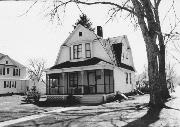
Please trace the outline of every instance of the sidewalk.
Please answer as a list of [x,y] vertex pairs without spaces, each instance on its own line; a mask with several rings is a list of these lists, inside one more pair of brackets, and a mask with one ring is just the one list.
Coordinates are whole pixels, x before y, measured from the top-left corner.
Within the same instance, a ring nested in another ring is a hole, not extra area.
[[36,115],[27,116],[22,118],[11,120],[3,122],[0,122],[0,127],[8,126],[14,124],[21,123],[19,122],[24,122],[29,120],[33,120],[39,118],[45,117],[51,115],[53,113],[59,113],[65,111],[76,109],[78,107],[68,107],[64,108],[58,109],[43,113]]

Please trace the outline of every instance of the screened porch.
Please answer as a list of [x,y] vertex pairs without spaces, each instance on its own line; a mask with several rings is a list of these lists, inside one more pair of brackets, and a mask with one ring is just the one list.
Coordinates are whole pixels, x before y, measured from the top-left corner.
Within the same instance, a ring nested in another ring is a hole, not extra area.
[[68,95],[70,94],[75,95],[94,94],[106,94],[113,93],[114,91],[114,81],[113,70],[105,69],[98,69],[94,70],[87,70],[71,72],[56,73],[48,74],[46,76],[47,83],[46,84],[46,94],[49,95]]

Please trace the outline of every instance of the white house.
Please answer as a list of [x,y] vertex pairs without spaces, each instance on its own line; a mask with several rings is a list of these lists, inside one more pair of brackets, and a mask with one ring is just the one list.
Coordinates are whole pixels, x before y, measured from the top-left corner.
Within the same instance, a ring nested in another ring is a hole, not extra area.
[[5,55],[1,53],[0,54],[0,94],[15,93],[24,93],[26,91],[28,83],[28,80],[26,80],[26,67],[22,65],[8,56],[9,55]]
[[81,103],[100,103],[107,100],[110,97],[118,92],[125,93],[133,92],[135,87],[135,70],[132,55],[131,49],[128,41],[127,36],[121,36],[105,39],[103,39],[102,27],[98,26],[97,29],[97,34],[89,30],[81,25],[78,25],[61,46],[54,66],[46,70],[46,78],[47,82],[46,89],[47,98],[61,99],[65,99],[70,94],[74,95],[74,96],[79,98]]

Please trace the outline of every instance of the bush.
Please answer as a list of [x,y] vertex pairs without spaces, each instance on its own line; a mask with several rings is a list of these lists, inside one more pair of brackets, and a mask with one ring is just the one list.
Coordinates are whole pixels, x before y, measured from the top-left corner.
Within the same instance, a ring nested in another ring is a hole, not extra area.
[[31,103],[38,102],[40,98],[40,93],[36,90],[36,86],[33,86],[31,90],[26,92],[25,97],[26,95],[25,100],[28,104],[30,102]]

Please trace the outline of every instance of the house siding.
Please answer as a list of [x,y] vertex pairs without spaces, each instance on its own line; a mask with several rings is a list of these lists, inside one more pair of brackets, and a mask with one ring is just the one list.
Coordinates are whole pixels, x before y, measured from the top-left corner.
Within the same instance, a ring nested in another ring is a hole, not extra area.
[[[5,55],[4,56],[0,61],[0,67],[4,72],[1,73],[3,74],[0,74],[0,94],[13,93],[24,93],[27,89],[29,82],[30,81],[25,80],[26,78],[26,67],[25,67],[22,65],[11,59],[9,56]],[[6,88],[4,88],[4,82],[6,82],[8,84]],[[14,74],[14,70],[15,68],[17,72],[15,76]],[[14,84],[16,84],[16,87],[14,87]]]
[[[127,93],[132,92],[134,91],[135,87],[134,80],[134,76],[135,76],[134,72],[124,69],[114,68],[114,76],[115,88],[115,92]],[[129,73],[131,73],[132,81],[132,82],[130,85]],[[126,74],[124,73],[128,73],[128,85],[126,82]]]
[[103,47],[101,42],[99,41],[97,41],[93,43],[93,51],[94,57],[97,57],[102,59],[108,62],[112,62],[109,56]]

